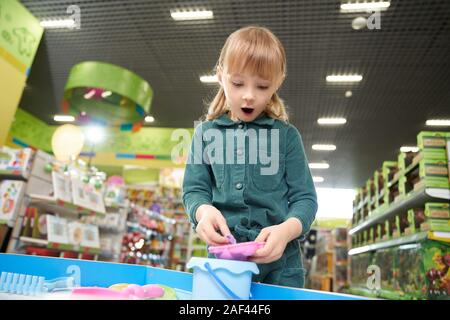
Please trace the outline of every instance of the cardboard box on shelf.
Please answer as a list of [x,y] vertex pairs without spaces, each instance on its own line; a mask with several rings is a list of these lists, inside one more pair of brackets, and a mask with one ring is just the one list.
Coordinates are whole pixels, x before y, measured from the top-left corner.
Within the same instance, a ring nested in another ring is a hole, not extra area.
[[447,161],[448,157],[446,153],[446,132],[439,132],[421,131],[417,136],[417,144],[424,159],[429,159],[442,160]]
[[408,210],[408,220],[410,224],[411,233],[423,231],[440,231],[445,232],[450,231],[449,224],[450,223],[449,216],[449,203],[426,203],[424,208],[415,208]]
[[11,180],[4,180],[0,182],[0,221],[9,222],[14,222],[18,215],[20,208],[20,203],[22,199],[25,187],[25,183],[21,181]]
[[420,226],[421,231],[429,231],[446,232],[450,232],[450,220],[448,219],[426,219]]
[[424,159],[419,162],[419,172],[420,182],[416,183],[413,188],[418,189],[424,187],[428,188],[450,188],[448,174],[448,163],[444,161],[440,160],[428,160]]
[[400,152],[398,156],[398,167],[400,172],[405,171],[405,169],[409,167],[410,163],[411,165],[414,159],[418,154],[420,152]]

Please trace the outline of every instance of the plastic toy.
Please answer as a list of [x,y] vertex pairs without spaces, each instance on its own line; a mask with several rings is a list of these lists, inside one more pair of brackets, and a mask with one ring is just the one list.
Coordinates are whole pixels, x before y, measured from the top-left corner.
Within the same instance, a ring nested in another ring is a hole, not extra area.
[[245,261],[246,260],[255,253],[258,249],[262,248],[265,244],[265,242],[258,242],[253,241],[249,242],[238,243],[220,246],[210,246],[208,249],[209,253],[214,254],[216,258],[220,259],[237,260]]
[[95,287],[85,287],[75,288],[71,291],[73,296],[82,296],[91,297],[95,299],[120,299],[131,300],[146,299],[162,297],[164,294],[164,289],[156,285],[148,285],[140,286],[135,284],[131,284],[121,290],[109,288]]
[[61,277],[46,281],[45,277],[26,274],[22,274],[7,272],[2,272],[0,279],[0,292],[32,296],[38,296],[50,292],[72,288],[74,285],[74,277]]

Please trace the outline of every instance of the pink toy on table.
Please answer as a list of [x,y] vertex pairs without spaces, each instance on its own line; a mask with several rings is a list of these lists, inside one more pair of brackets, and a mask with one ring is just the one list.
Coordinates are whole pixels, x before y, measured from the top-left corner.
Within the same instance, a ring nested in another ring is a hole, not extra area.
[[141,286],[133,284],[127,285],[127,287],[120,291],[115,289],[99,287],[81,287],[72,289],[72,295],[77,296],[88,296],[94,299],[109,299],[132,300],[145,299],[156,298],[160,297],[164,295],[164,289],[156,285],[147,285]]
[[230,242],[230,245],[214,246],[210,246],[208,249],[209,253],[214,254],[216,258],[220,259],[235,260],[245,261],[246,260],[255,253],[258,249],[262,248],[265,244],[265,242],[260,242],[252,241],[250,242],[236,243],[236,241],[232,235],[227,236],[227,238]]

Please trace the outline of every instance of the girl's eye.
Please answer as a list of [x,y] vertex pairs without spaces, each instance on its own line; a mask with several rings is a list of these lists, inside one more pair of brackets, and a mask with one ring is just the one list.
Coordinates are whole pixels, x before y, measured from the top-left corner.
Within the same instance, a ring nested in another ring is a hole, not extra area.
[[240,83],[237,83],[233,82],[233,85],[236,87],[240,87],[244,84]]
[[268,86],[258,86],[259,89],[263,90],[267,90],[268,88]]

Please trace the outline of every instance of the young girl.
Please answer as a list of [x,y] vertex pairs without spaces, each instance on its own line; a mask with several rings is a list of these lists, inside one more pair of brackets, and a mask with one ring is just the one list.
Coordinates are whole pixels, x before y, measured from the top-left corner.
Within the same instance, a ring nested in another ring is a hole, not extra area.
[[220,88],[208,111],[205,121],[196,127],[183,182],[183,202],[191,222],[199,236],[208,245],[222,245],[230,243],[226,236],[232,234],[238,242],[255,241],[264,241],[265,245],[250,258],[257,263],[261,274],[254,276],[253,281],[292,287],[304,287],[304,273],[298,240],[304,238],[314,220],[317,209],[316,193],[300,135],[297,129],[287,122],[288,118],[283,102],[277,94],[286,74],[286,61],[284,48],[278,39],[268,29],[260,27],[247,27],[236,31],[229,36],[221,52],[216,68]]

